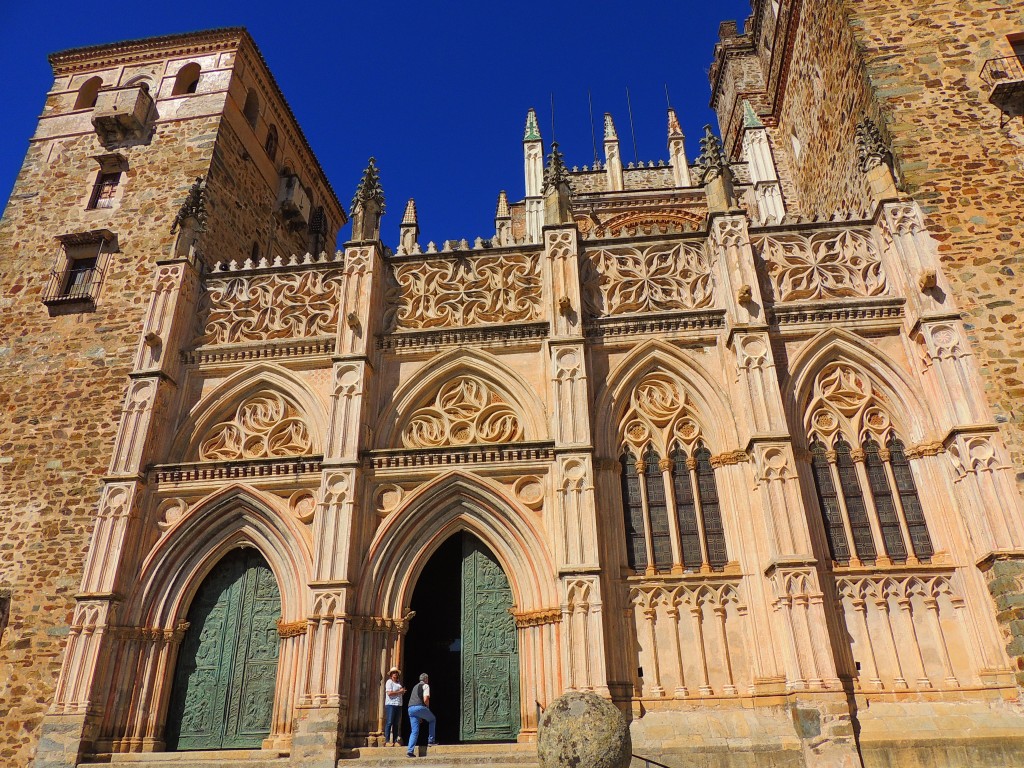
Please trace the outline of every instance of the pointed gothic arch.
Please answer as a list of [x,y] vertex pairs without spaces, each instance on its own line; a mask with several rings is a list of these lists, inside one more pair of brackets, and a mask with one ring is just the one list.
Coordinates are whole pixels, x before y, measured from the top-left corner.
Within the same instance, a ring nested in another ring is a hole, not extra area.
[[901,435],[909,442],[920,442],[935,431],[935,424],[929,411],[922,402],[910,377],[875,347],[851,332],[841,329],[829,329],[815,336],[791,359],[788,374],[781,386],[782,392],[787,393],[784,404],[791,427],[802,435],[807,410],[810,406],[817,377],[827,366],[837,363],[849,364],[867,376],[875,389],[884,396],[890,406],[889,414]]
[[250,546],[258,550],[268,563],[280,588],[282,604],[282,622],[302,621],[306,618],[305,589],[312,575],[312,554],[301,524],[282,502],[245,485],[232,484],[213,493],[189,509],[169,530],[148,556],[142,566],[136,589],[127,602],[125,617],[137,626],[172,629],[183,619],[196,590],[210,571],[227,553],[236,548]]
[[739,434],[726,393],[704,368],[686,356],[677,348],[658,339],[638,346],[629,353],[607,377],[607,383],[596,395],[594,413],[607,415],[598,421],[595,438],[598,456],[618,457],[621,437],[619,430],[620,424],[630,405],[630,394],[648,375],[662,371],[677,377],[685,389],[686,394],[692,404],[692,413],[701,426],[707,445],[715,452],[735,449],[739,443]]
[[292,408],[308,433],[310,454],[322,454],[325,446],[329,407],[299,375],[281,366],[268,363],[261,363],[237,372],[223,381],[212,391],[203,396],[192,409],[188,418],[180,427],[172,445],[170,456],[172,461],[193,460],[199,453],[200,444],[217,424],[231,418],[247,399],[266,391],[278,396],[284,404]]
[[402,447],[402,433],[413,413],[433,400],[444,385],[459,377],[467,377],[480,380],[502,397],[516,415],[522,428],[524,441],[546,440],[549,436],[545,417],[545,406],[531,385],[516,372],[501,362],[497,357],[480,350],[459,349],[438,356],[396,391],[388,407],[379,418],[375,432],[378,436],[377,449]]
[[482,478],[456,471],[437,478],[415,492],[378,530],[366,553],[360,584],[365,585],[358,598],[360,613],[401,618],[408,608],[416,582],[425,564],[445,540],[461,530],[471,533],[490,549],[508,577],[515,605],[520,612],[551,608],[559,603],[553,585],[554,564],[542,535],[531,522],[531,514],[503,495],[500,490]]

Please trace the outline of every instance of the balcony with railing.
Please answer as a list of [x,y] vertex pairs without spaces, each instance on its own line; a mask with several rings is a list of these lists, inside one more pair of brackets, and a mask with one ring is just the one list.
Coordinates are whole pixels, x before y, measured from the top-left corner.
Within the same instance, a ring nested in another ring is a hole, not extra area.
[[989,89],[989,101],[996,106],[1009,118],[1024,114],[1024,61],[1019,55],[987,60],[981,72],[981,78]]

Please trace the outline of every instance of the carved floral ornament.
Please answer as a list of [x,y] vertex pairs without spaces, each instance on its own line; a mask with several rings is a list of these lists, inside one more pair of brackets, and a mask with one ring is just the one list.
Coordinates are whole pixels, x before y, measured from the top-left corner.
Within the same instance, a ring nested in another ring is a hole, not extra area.
[[756,251],[765,263],[775,300],[784,301],[822,300],[837,298],[863,298],[881,296],[890,293],[878,251],[869,232],[850,229],[838,232],[816,232],[809,235],[791,234],[757,238],[752,241]]
[[338,316],[342,278],[341,272],[306,271],[298,273],[208,280],[203,298],[203,309],[208,312],[206,323],[198,344],[226,344],[243,342],[327,336],[337,333]]
[[811,404],[808,428],[810,434],[821,438],[828,444],[838,432],[859,443],[870,437],[884,444],[892,428],[886,397],[875,390],[867,374],[846,363],[834,363],[824,367],[815,380]]
[[530,322],[542,317],[540,261],[537,254],[514,253],[419,260],[392,264],[385,296],[387,307],[384,324],[388,331],[452,327],[491,323]]
[[641,456],[648,446],[652,446],[659,456],[668,456],[674,444],[690,447],[701,438],[701,428],[691,414],[684,385],[678,378],[664,371],[655,371],[644,377],[630,394],[630,406],[622,421],[622,441],[632,449],[637,456]]
[[519,415],[490,384],[476,377],[460,376],[444,384],[432,403],[415,411],[402,433],[403,445],[409,448],[430,448],[479,444],[499,444],[524,440],[524,432]]
[[586,255],[584,281],[585,299],[588,311],[595,316],[643,312],[695,310],[712,306],[715,298],[715,283],[711,261],[705,248],[687,243],[658,243],[643,248],[619,247],[588,251]]
[[295,407],[279,393],[271,390],[263,390],[251,396],[240,404],[231,418],[215,425],[200,443],[198,459],[206,461],[224,461],[287,457],[309,455],[313,449],[308,426]]

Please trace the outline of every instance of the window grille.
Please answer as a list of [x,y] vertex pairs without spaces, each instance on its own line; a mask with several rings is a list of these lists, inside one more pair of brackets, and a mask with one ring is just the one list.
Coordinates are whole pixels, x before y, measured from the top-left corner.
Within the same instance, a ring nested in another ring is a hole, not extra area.
[[647,565],[645,535],[644,514],[639,477],[636,466],[636,458],[627,450],[620,459],[622,466],[622,492],[627,543],[627,558],[629,566],[637,573],[645,572]]
[[121,175],[120,171],[112,172],[100,172],[97,177],[88,207],[90,209],[108,209],[113,207]]
[[835,445],[837,469],[840,481],[840,485],[846,504],[856,552],[859,559],[863,562],[875,562],[877,555],[859,479],[852,459],[851,446],[845,439],[840,439]]
[[817,439],[811,444],[812,468],[819,504],[824,520],[831,557],[834,561],[848,565],[850,558],[850,551],[842,518],[842,514],[824,444]]
[[904,512],[907,526],[915,556],[920,560],[925,561],[931,558],[934,552],[920,500],[906,454],[904,444],[893,435],[887,445],[890,452],[890,461],[897,489]]
[[661,458],[650,447],[644,456],[645,468],[645,480],[655,568],[660,571],[671,569],[673,559],[668,520],[668,511],[665,484],[659,463]]
[[677,518],[681,541],[681,549],[683,564],[686,569],[697,570],[703,564],[703,559],[690,471],[687,465],[688,456],[685,451],[677,447],[673,455],[674,465],[672,476]]
[[41,300],[48,305],[75,303],[94,304],[105,273],[105,255],[113,250],[111,243],[112,234],[105,230],[94,232],[63,236]]
[[871,492],[877,512],[883,540],[887,554],[894,562],[904,562],[907,558],[906,546],[902,534],[892,494],[881,457],[878,443],[870,439],[864,442],[865,467]]
[[697,465],[698,491],[704,525],[708,563],[715,570],[721,569],[727,562],[726,546],[719,502],[713,468],[710,463],[711,453],[705,446],[700,446],[694,454]]

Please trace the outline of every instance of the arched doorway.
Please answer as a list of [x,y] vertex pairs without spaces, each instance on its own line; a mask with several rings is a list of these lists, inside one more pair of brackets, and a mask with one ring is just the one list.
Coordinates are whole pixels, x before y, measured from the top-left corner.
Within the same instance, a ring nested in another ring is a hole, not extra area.
[[515,622],[509,611],[513,601],[508,579],[492,552],[476,536],[464,532],[453,535],[437,549],[422,571],[413,594],[411,609],[416,612],[405,640],[405,682],[410,689],[422,671],[431,676],[431,707],[438,718],[438,740],[443,743],[516,740],[521,727],[518,646]]
[[265,559],[254,548],[233,550],[219,562],[200,585],[187,614],[189,625],[179,653],[167,719],[167,749],[172,750],[259,748],[270,733],[277,670],[279,638],[277,624],[281,616],[281,598],[276,580]]

